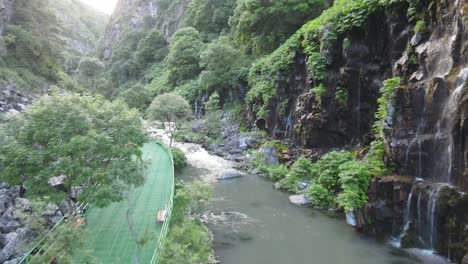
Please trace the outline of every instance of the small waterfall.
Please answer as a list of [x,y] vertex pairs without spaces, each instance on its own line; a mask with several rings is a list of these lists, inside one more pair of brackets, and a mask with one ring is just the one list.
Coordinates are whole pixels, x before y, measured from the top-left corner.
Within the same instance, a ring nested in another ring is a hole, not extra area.
[[199,119],[199,105],[198,107],[199,102],[199,98],[197,98],[194,103],[194,114],[196,119]]
[[437,174],[445,175],[445,178],[441,180],[452,184],[451,180],[453,171],[454,145],[453,128],[455,127],[457,114],[459,103],[465,90],[467,89],[466,82],[468,78],[468,68],[463,68],[457,78],[455,84],[455,89],[448,98],[436,126],[437,130],[435,138],[441,141],[442,148],[440,156],[442,160]]
[[207,94],[204,94],[202,97],[198,96],[194,102],[194,115],[196,119],[200,119],[202,117],[205,103],[207,102],[208,98]]
[[[438,230],[437,226],[438,208],[437,204],[440,197],[440,193],[443,188],[449,188],[449,185],[443,184],[433,184],[420,180],[415,183],[409,195],[405,210],[404,219],[404,228],[402,234],[400,235],[398,245],[403,245],[406,247],[420,246],[435,252],[437,248],[437,238]],[[416,206],[413,205],[413,199],[417,194],[417,199]]]
[[293,125],[293,121],[292,112],[290,112],[286,120],[286,138],[288,138],[292,135]]
[[430,196],[430,197],[427,208],[428,209],[427,213],[428,213],[427,219],[428,218],[430,232],[429,233],[429,243],[430,249],[434,250],[435,248],[435,244],[434,246],[436,233],[436,218],[435,220],[436,214],[436,202],[437,200],[440,187],[435,190],[431,191]]

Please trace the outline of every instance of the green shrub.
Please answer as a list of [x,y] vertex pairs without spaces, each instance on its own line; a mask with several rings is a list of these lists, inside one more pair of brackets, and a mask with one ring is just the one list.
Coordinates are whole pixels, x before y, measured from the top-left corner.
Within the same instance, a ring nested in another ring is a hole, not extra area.
[[322,103],[322,99],[323,97],[326,93],[326,89],[324,85],[322,84],[318,85],[318,86],[311,89],[310,88],[310,93],[314,94],[316,96],[316,100],[321,104]]
[[271,179],[276,182],[285,178],[289,172],[288,168],[285,166],[281,164],[282,165],[272,166],[268,167],[268,174]]
[[349,152],[340,152],[332,151],[323,156],[321,159],[314,164],[314,174],[316,174],[316,182],[322,185],[329,190],[334,191],[337,189],[338,182],[339,178],[338,176],[340,172],[340,165],[346,162],[353,160],[353,155]]
[[340,106],[345,107],[348,105],[349,99],[349,91],[342,87],[337,87],[337,89],[335,95],[335,99],[338,103]]
[[322,53],[318,52],[313,52],[313,53],[309,55],[309,57],[308,64],[310,68],[309,71],[312,76],[316,82],[320,82],[325,80],[326,76],[326,63],[327,63],[326,59]]
[[415,33],[419,33],[417,32],[424,33],[426,30],[426,25],[424,20],[418,20],[415,25],[413,30],[414,30]]
[[316,175],[313,163],[305,158],[301,157],[294,163],[286,177],[280,181],[280,187],[289,191],[297,193],[303,189],[302,181],[306,181],[313,180]]
[[380,90],[381,96],[377,101],[378,105],[378,109],[375,114],[376,123],[374,123],[373,130],[376,138],[381,138],[383,135],[383,121],[387,118],[388,114],[388,104],[394,100],[395,96],[395,89],[399,88],[401,80],[398,76],[390,79],[385,80],[383,84],[384,84]]
[[309,160],[305,158],[301,157],[295,162],[291,168],[290,173],[290,175],[298,179],[311,179],[315,176],[315,172],[313,163]]
[[204,136],[199,133],[194,132],[190,130],[177,130],[174,134],[174,138],[176,141],[183,142],[194,143],[199,144],[203,144],[204,142]]
[[185,154],[181,149],[174,147],[172,147],[171,150],[174,162],[174,165],[175,169],[181,169],[187,166],[187,158]]
[[344,209],[346,211],[351,211],[356,208],[360,208],[366,203],[368,199],[367,192],[369,188],[371,174],[368,167],[367,163],[363,162],[355,161],[350,161],[340,166],[340,174],[339,174],[341,186],[342,186],[343,192],[339,194],[336,200],[339,207]]
[[312,184],[308,190],[307,191],[306,195],[312,204],[323,208],[326,208],[332,203],[333,199],[333,195],[328,189],[323,186],[319,184]]

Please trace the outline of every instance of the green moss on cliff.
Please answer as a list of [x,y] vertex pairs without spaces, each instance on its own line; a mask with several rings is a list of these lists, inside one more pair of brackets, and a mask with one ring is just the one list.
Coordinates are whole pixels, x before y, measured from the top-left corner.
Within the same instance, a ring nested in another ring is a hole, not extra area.
[[247,102],[251,107],[253,111],[257,113],[257,118],[267,118],[270,100],[276,95],[276,86],[287,81],[287,76],[291,73],[294,62],[294,57],[300,52],[304,52],[307,57],[307,63],[309,76],[315,86],[322,84],[327,78],[326,74],[327,62],[325,58],[325,51],[331,47],[337,40],[339,35],[349,31],[353,28],[360,27],[366,24],[369,16],[379,10],[382,10],[397,1],[387,0],[338,0],[332,7],[323,12],[320,17],[307,23],[280,47],[271,54],[261,59],[254,64],[250,71],[249,78],[249,82],[251,89],[247,95]]

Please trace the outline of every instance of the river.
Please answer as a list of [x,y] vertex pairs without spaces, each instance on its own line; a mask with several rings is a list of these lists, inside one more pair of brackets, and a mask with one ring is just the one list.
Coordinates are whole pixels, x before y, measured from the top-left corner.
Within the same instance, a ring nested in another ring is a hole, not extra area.
[[201,179],[214,185],[214,197],[208,208],[204,218],[214,235],[214,247],[216,255],[222,264],[379,264],[411,264],[415,263],[434,264],[447,264],[446,260],[438,257],[429,252],[418,250],[407,251],[392,247],[390,243],[378,243],[375,239],[366,236],[347,225],[343,217],[332,217],[321,211],[305,207],[300,207],[290,204],[287,193],[275,190],[271,181],[255,175],[251,175],[224,181],[216,182],[215,177],[223,170],[227,169],[234,164],[219,157],[211,155],[198,145],[181,143],[174,143],[187,154],[190,166],[178,173],[178,177],[186,181]]

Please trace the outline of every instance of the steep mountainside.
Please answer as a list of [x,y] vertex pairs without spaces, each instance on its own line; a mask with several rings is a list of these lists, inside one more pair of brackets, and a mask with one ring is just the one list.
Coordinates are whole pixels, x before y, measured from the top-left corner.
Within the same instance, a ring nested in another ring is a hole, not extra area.
[[0,111],[20,111],[28,100],[26,94],[40,94],[46,91],[50,85],[57,85],[60,89],[77,91],[85,89],[72,78],[82,57],[86,54],[94,51],[97,41],[103,33],[107,19],[106,15],[92,10],[77,0],[33,0],[29,1],[2,0],[0,4]]
[[156,28],[164,34],[166,41],[169,41],[174,32],[181,27],[187,6],[190,4],[191,0],[178,0],[174,1],[160,0],[119,0],[107,27],[102,45],[102,57],[105,62],[111,58],[113,49],[119,42],[126,38],[126,34],[130,31],[142,28],[146,23],[154,24]]

